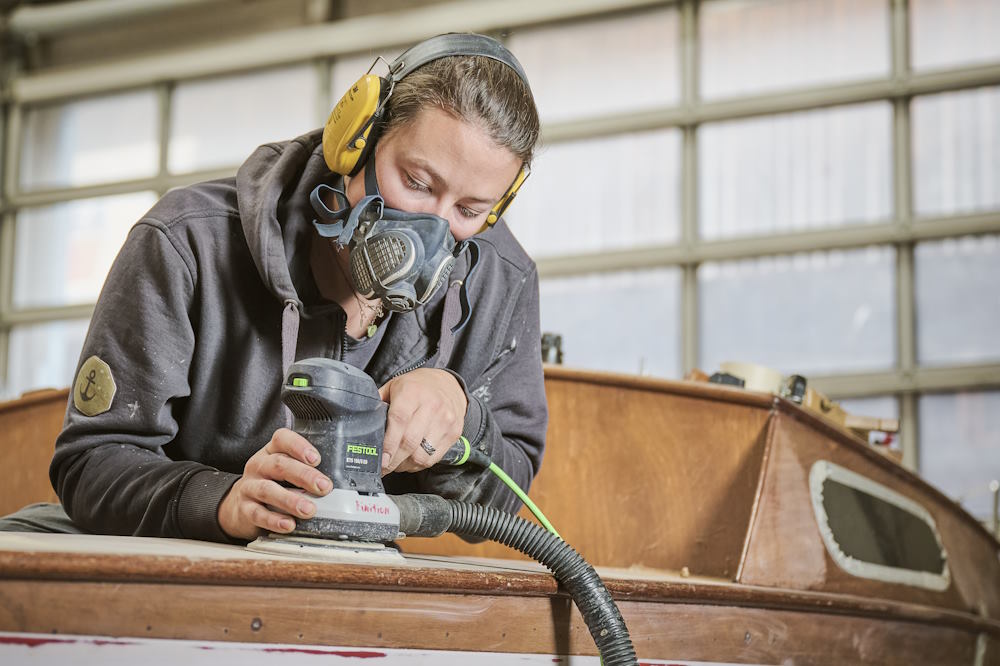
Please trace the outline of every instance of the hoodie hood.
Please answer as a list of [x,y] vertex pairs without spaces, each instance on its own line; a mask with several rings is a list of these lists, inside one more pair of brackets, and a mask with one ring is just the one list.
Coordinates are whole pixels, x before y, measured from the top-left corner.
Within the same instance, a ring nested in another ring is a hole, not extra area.
[[[293,276],[301,278],[309,268],[309,241],[313,212],[309,203],[309,194],[316,184],[333,177],[322,155],[322,130],[316,130],[288,142],[260,146],[239,168],[236,178],[237,199],[243,231],[254,262],[264,284],[283,304],[281,340],[283,378],[295,359],[302,304]],[[286,423],[291,424],[291,413],[285,408]]]
[[339,179],[329,171],[322,154],[322,130],[316,130],[288,142],[262,145],[254,151],[238,170],[236,180],[238,205],[245,238],[262,280],[269,290],[284,303],[293,303],[300,310],[302,303],[295,286],[296,278],[308,269],[308,240],[312,232],[311,221],[315,216],[309,204],[310,191],[319,183]]

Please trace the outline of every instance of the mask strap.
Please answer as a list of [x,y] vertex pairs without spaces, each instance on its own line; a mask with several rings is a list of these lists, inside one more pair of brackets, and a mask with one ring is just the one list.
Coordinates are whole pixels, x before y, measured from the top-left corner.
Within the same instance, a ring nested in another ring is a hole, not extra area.
[[365,187],[366,194],[370,196],[380,196],[380,192],[377,180],[377,177],[375,165],[375,151],[373,151],[367,162],[364,169]]
[[345,207],[335,211],[326,206],[321,194],[329,190],[342,197],[346,198],[343,192],[325,184],[320,184],[310,193],[310,202],[318,217],[324,221],[314,220],[313,224],[319,234],[325,238],[336,238],[338,246],[343,247],[348,245],[360,221],[373,222],[382,218],[384,205],[382,198],[378,195],[365,197],[353,208]]

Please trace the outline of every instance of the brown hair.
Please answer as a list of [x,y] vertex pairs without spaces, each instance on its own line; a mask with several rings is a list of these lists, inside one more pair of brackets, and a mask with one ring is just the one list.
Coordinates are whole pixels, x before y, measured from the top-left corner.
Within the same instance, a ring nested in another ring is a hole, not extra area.
[[497,145],[507,148],[525,164],[530,164],[539,135],[539,117],[530,89],[514,70],[502,63],[484,56],[447,56],[423,65],[399,81],[387,103],[382,131],[383,136],[412,122],[423,108],[430,106],[438,107],[458,118],[482,127]]

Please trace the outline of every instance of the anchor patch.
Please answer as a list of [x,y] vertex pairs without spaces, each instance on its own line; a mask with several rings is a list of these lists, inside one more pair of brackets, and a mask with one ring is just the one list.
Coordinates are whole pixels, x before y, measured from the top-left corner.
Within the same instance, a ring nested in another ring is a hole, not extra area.
[[110,366],[95,355],[88,358],[82,365],[78,373],[73,389],[73,402],[78,411],[87,416],[93,416],[106,412],[110,408],[117,388],[112,375]]

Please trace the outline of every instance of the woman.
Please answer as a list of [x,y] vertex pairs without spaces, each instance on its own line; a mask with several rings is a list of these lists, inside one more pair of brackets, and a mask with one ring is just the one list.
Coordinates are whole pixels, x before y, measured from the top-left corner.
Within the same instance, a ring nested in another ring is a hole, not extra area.
[[[516,509],[517,498],[483,470],[434,466],[461,434],[526,487],[541,463],[547,415],[542,381],[536,268],[502,222],[490,226],[523,178],[538,136],[538,119],[529,88],[514,58],[493,40],[480,36],[448,35],[417,46],[417,55],[430,48],[435,57],[413,70],[412,50],[394,62],[360,162],[342,177],[318,131],[286,143],[261,146],[240,169],[236,177],[168,192],[131,232],[108,277],[94,314],[49,476],[75,526],[89,532],[244,541],[267,531],[287,532],[316,510],[312,501],[282,485],[282,481],[321,496],[330,491],[330,480],[316,470],[318,451],[289,429],[279,396],[285,369],[297,358],[327,356],[367,370],[389,404],[383,462],[387,492],[425,492]],[[388,216],[442,218],[462,248],[446,283],[409,311],[391,311],[390,304],[356,290],[349,245],[324,233],[324,214],[339,206],[345,214],[370,200],[378,189]]]

